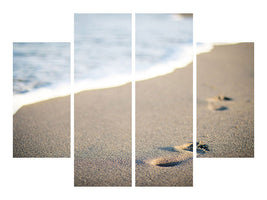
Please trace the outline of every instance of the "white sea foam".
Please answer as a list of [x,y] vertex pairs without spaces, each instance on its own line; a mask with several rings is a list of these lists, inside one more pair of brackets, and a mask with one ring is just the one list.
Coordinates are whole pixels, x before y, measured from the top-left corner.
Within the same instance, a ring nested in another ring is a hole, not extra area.
[[198,54],[210,52],[214,47],[214,44],[212,43],[197,43],[196,53],[198,56]]
[[[176,69],[183,68],[187,66],[192,62],[193,58],[193,50],[191,46],[183,47],[183,53],[179,52],[179,57],[176,59],[170,59],[164,62],[159,63],[152,66],[143,70],[136,71],[135,77],[135,81],[145,80],[168,74],[172,72]],[[46,87],[33,90],[27,93],[19,94],[15,94],[13,97],[13,114],[15,114],[23,105],[27,105],[50,99],[54,98],[59,97],[70,95],[70,85],[68,88],[68,84],[63,84],[52,87]],[[110,88],[120,86],[128,83],[132,81],[132,77],[131,74],[117,74],[109,77],[95,80],[91,79],[83,80],[79,81],[75,81],[74,93],[76,93],[87,90],[93,90],[97,89]],[[198,54],[210,52],[215,46],[222,45],[236,44],[234,43],[198,43],[196,53]]]
[[27,93],[21,94],[17,94],[13,95],[13,116],[22,106],[31,104],[46,100],[58,97],[62,97],[65,96],[70,95],[70,87],[67,87],[66,84],[62,85],[55,86],[53,89],[52,87],[46,88],[40,88]]
[[110,88],[123,85],[127,83],[131,82],[131,75],[123,74],[119,75],[119,73],[117,76],[113,76],[108,78],[95,80],[89,80],[91,79],[79,81],[75,82],[74,91],[76,93],[87,90],[92,90],[99,89]]
[[[192,62],[193,55],[193,51],[192,47],[185,47],[183,53],[179,52],[179,58],[175,59],[170,59],[164,62],[159,63],[151,66],[142,70],[136,71],[135,77],[135,81],[145,80],[170,73],[176,69],[185,67]],[[13,95],[13,114],[15,114],[23,105],[27,105],[54,98],[59,97],[65,96],[70,94],[70,85],[68,88],[68,84],[60,84],[62,85],[57,85],[53,87],[45,87],[36,89],[26,93],[18,94]],[[97,79],[93,79],[75,80],[74,89],[74,94],[82,91],[109,88],[120,86],[128,83],[132,81],[132,77],[131,74],[123,73],[125,74],[121,74],[113,75],[108,77]]]
[[183,48],[183,51],[180,51],[177,57],[177,58],[172,57],[172,59],[166,60],[166,61],[155,64],[150,67],[143,70],[136,70],[136,76],[135,74],[136,80],[137,81],[144,80],[152,78],[163,75],[168,74],[172,72],[176,69],[185,67],[192,62],[193,58],[193,49],[191,45],[190,45]]
[[[128,83],[132,81],[131,68],[131,15],[117,15],[109,14],[105,15],[83,14],[75,14],[75,32],[74,36],[75,44],[74,48],[75,60],[75,76],[74,93],[81,92],[81,91],[114,87]],[[175,69],[187,66],[193,60],[192,33],[192,18],[183,18],[185,16],[161,14],[137,14],[136,19],[136,73],[134,77],[136,81],[148,79],[170,73]],[[23,82],[23,88],[18,87],[18,94],[14,94],[14,114],[22,106],[53,98],[70,94],[70,88],[68,85],[54,86],[67,78],[62,76],[67,69],[55,68],[55,65],[63,66],[64,63],[54,63],[48,66],[47,59],[44,55],[51,51],[44,49],[41,53],[40,59],[45,57],[44,61],[37,60],[33,63],[36,58],[35,52],[31,52],[29,47],[25,45],[26,49],[22,49],[22,53],[34,53],[28,60],[32,68],[19,68],[23,71],[14,73],[17,77],[18,81],[16,86],[20,86],[21,75],[25,75],[25,69],[30,72],[28,76],[22,80],[30,80],[31,85],[40,84],[38,88],[34,87],[28,89],[27,84]],[[19,65],[25,58],[20,54],[16,54],[16,60]],[[42,70],[39,70],[39,63],[44,63]],[[63,79],[55,83],[53,80],[59,80],[59,77]],[[56,54],[55,57],[63,57]],[[57,53],[59,49],[55,49]],[[56,75],[51,77],[52,74]]]
[[198,54],[210,52],[215,46],[219,46],[230,45],[236,44],[239,42],[206,42],[204,43],[197,43],[197,49],[196,53]]

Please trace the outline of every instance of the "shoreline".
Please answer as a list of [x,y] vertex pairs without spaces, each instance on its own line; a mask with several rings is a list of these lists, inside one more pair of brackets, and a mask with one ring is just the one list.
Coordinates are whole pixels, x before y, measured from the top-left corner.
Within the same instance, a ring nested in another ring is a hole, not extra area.
[[[18,101],[24,102],[22,103],[14,103],[13,106],[13,116],[21,107],[25,106],[57,98],[64,97],[70,95],[68,91],[68,89],[61,87],[54,87],[57,88],[61,88],[59,89],[55,89],[58,91],[55,93],[53,88],[40,88],[40,89],[23,94],[19,94],[13,95],[13,102],[17,102],[14,98],[20,99]],[[74,95],[75,94],[82,92],[111,88],[118,87],[128,84],[132,82],[131,79],[133,78],[129,78],[119,82],[114,83],[116,82],[106,83],[110,81],[99,81],[98,86],[88,87],[78,87],[81,89],[75,89]],[[192,63],[193,61],[193,56],[192,59],[187,59],[181,63],[180,62],[179,67],[173,68],[164,72],[156,72],[149,70],[146,71],[146,74],[154,74],[153,76],[149,75],[140,78],[140,77],[136,79],[136,82],[141,81],[147,80],[155,78],[173,73],[175,70],[180,69],[186,67]],[[205,53],[209,53],[216,46],[220,46],[229,45],[229,43],[211,43],[207,44],[199,50],[197,48],[197,55],[198,55]],[[47,94],[42,93],[43,90],[49,91],[47,96]],[[119,76],[118,78],[114,78],[114,80],[117,80],[121,78]],[[238,43],[236,43],[230,43],[230,45],[234,45]],[[89,83],[85,85],[92,85]],[[60,91],[59,96],[57,92]],[[25,96],[29,96],[27,97],[25,99]],[[44,96],[42,97],[40,99],[40,96]],[[58,86],[62,86],[62,83],[61,85]],[[129,77],[131,76],[130,74]]]
[[16,112],[13,116],[13,158],[30,157],[42,157],[57,158],[61,157],[70,158],[70,95],[65,97],[60,97],[44,101],[29,105],[24,106]]
[[[187,148],[193,137],[193,70],[192,63],[186,67],[178,69],[169,74],[146,80],[136,82],[136,164],[136,186],[193,186],[193,161],[191,151]],[[132,162],[131,145],[131,82],[122,86],[111,88],[85,91],[74,94],[75,116],[75,133],[74,138],[75,142],[74,163],[75,186],[131,186]],[[14,152],[27,153],[25,157],[37,157],[40,152],[45,154],[44,157],[53,157],[68,156],[70,152],[70,124],[70,97],[62,97],[22,107],[13,117],[14,121]],[[234,100],[231,104],[231,109],[217,112],[214,117],[214,112],[207,110],[205,99],[219,94],[206,93],[198,84],[198,118],[198,132],[197,139],[205,142],[209,146],[210,151],[200,155],[200,157],[210,157],[226,155],[226,151],[233,153],[235,149],[242,152],[242,143],[236,140],[245,141],[251,143],[251,137],[247,135],[239,137],[239,132],[235,132],[236,138],[233,143],[220,143],[224,141],[232,141],[234,133],[230,131],[229,134],[218,135],[215,130],[215,139],[211,134],[214,126],[212,120],[216,118],[223,119],[229,118],[228,111],[235,117],[242,116],[243,123],[239,125],[242,129],[246,128],[245,121],[247,115],[251,116],[251,112],[243,108],[246,105],[254,105],[249,92],[235,96],[242,85],[240,82],[234,90],[235,94],[230,93],[233,89],[230,83],[226,95],[230,95]],[[211,52],[198,55],[197,62],[203,58],[211,59],[208,55],[212,55],[212,59],[216,60],[221,58],[221,52],[229,53],[233,50],[239,52],[240,44],[215,47]],[[205,63],[205,69],[202,73],[200,69],[202,64],[198,66],[198,83],[206,85],[199,80],[199,72],[206,82],[208,76],[216,80],[225,70],[218,74],[212,71],[213,63]],[[228,120],[224,126],[219,126],[223,130],[230,125],[233,130],[235,125]],[[227,82],[221,81],[218,85],[226,88]],[[235,69],[228,77],[239,74]],[[238,108],[238,116],[231,112]],[[247,63],[246,56],[242,59],[243,64]],[[249,78],[245,77],[241,82],[246,83]],[[242,100],[244,95],[250,99]],[[237,54],[233,54],[233,58],[238,58]],[[231,64],[227,68],[231,70]],[[247,82],[246,86],[251,85]],[[207,130],[211,130],[210,134]]]
[[[53,87],[42,88],[35,90],[29,92],[24,94],[19,94],[13,95],[13,115],[21,108],[24,106],[33,104],[56,98],[68,96],[70,93],[70,88],[64,87],[62,83]],[[185,56],[179,56],[182,57],[186,57],[185,59],[177,61],[178,60],[170,60],[166,62],[162,63],[158,63],[140,73],[136,72],[135,76],[136,82],[155,78],[169,74],[174,72],[175,70],[186,67],[193,61],[193,55],[190,55],[188,47],[184,51]],[[94,81],[89,80],[89,81],[84,80],[76,82],[76,86],[74,89],[74,95],[81,92],[118,87],[131,83],[133,75],[129,74],[130,75],[122,75],[115,77],[106,79],[101,79]],[[201,50],[200,53],[211,49],[209,44],[209,47],[206,47]],[[162,65],[166,66],[164,70],[162,70]],[[87,86],[90,85],[90,87]]]

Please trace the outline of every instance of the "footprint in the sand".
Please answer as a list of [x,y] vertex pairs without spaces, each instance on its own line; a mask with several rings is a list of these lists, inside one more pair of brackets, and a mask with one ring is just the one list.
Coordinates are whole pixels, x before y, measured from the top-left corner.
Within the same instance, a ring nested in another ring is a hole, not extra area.
[[155,159],[151,161],[150,160],[150,164],[155,165],[153,166],[166,167],[172,167],[180,164],[184,161],[191,159],[193,158],[189,155],[185,157],[185,155],[182,157],[171,157],[163,158],[165,157]]
[[223,111],[228,109],[228,107],[227,107],[223,105],[222,106],[220,102],[225,101],[232,101],[233,99],[229,97],[223,95],[220,95],[210,98],[207,99],[208,103],[208,109],[214,111]]
[[224,106],[216,105],[215,105],[211,103],[208,104],[208,109],[214,111],[221,111],[229,109],[228,108]]
[[211,98],[208,98],[207,101],[232,101],[233,99],[229,97],[222,95],[217,95],[219,96],[215,96]]
[[[187,143],[179,146],[170,147],[166,147],[160,148],[158,149],[174,152],[176,152],[176,155],[174,155],[166,157],[162,157],[154,159],[149,161],[149,163],[155,166],[164,167],[170,167],[178,165],[185,161],[186,161],[193,158],[193,143]],[[197,153],[199,154],[203,154],[207,151],[209,151],[208,145],[203,142],[197,142]]]

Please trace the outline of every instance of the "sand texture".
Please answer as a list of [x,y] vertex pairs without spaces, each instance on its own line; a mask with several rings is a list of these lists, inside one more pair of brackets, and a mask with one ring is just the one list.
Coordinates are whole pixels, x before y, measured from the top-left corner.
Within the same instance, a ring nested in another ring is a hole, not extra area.
[[192,186],[193,182],[193,156],[192,152],[182,149],[178,150],[175,147],[192,142],[193,132],[193,82],[192,64],[187,67],[175,70],[173,73],[148,80],[136,82],[136,186]]
[[131,146],[131,83],[123,86],[113,88],[97,90],[87,91],[75,94],[75,165],[74,163],[75,186],[131,186],[132,169],[131,166],[132,155]]
[[209,145],[209,152],[198,156],[201,157],[254,157],[254,48],[253,43],[241,43],[233,45],[216,46],[211,52],[198,55],[197,58],[197,139],[204,141]]
[[[192,186],[192,171],[193,167],[192,152],[183,149],[172,151],[169,147],[176,147],[192,141],[192,65],[185,68],[177,70],[171,74],[143,81],[136,82],[136,186]],[[82,92],[75,95],[75,186],[131,186],[131,180],[131,91],[130,84],[127,85],[108,89]]]
[[[193,82],[192,63],[188,66],[177,70],[170,74],[147,80],[136,82],[136,151],[135,176],[136,186],[193,186],[193,155],[192,151],[193,125]],[[197,125],[198,157],[254,157],[254,48],[252,43],[244,43],[235,45],[221,46],[216,46],[211,52],[198,55],[197,60]],[[87,91],[75,94],[74,133],[74,186],[131,186],[132,175],[131,128],[131,83],[122,86],[113,88]],[[13,117],[13,157],[70,157],[70,97],[62,97],[22,107]]]
[[45,101],[30,105],[24,106],[20,109],[17,112],[13,117],[13,157],[70,157],[70,96],[65,97],[57,98],[50,100]]

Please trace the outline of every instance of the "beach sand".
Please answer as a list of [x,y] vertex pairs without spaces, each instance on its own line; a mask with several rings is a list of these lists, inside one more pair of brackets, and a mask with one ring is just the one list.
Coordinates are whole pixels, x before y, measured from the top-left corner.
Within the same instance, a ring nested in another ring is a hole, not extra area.
[[[190,143],[193,137],[193,81],[192,64],[166,75],[136,82],[136,153],[135,173],[136,186],[193,186],[193,161]],[[254,153],[254,112],[254,93],[253,44],[247,44],[216,46],[211,52],[198,55],[197,86],[197,140],[201,142],[202,148],[198,157],[253,157]],[[121,86],[112,88],[86,91],[75,94],[74,157],[74,186],[130,186],[132,181],[131,122],[131,83]],[[70,110],[69,97],[62,97],[22,107],[13,117],[14,131],[14,157],[68,157],[70,153]],[[204,148],[208,147],[209,151]]]
[[136,82],[136,186],[192,186],[193,182],[193,154],[189,151],[175,149],[175,147],[192,142],[193,134],[193,80],[192,63],[188,66],[177,70],[170,74],[147,80]]
[[45,101],[29,105],[24,106],[16,112],[16,113],[13,117],[13,157],[70,157],[70,96],[66,96]]
[[[186,151],[169,151],[168,147],[172,147],[193,141],[192,140],[192,64],[171,74],[143,81],[136,82],[136,185],[153,186],[157,185],[164,186],[173,186],[178,185],[187,186],[191,186],[193,178],[192,175],[192,152]],[[82,92],[75,95],[75,186],[131,186],[131,161],[132,157],[131,150],[131,85],[128,84],[123,86],[106,89]]]
[[[139,82],[136,83],[136,186],[173,186],[177,185],[186,186],[192,186],[192,172],[193,167],[192,152],[183,150],[179,151],[167,149],[170,147],[184,144],[192,141],[192,76],[192,65],[185,68],[177,70],[171,74]],[[75,94],[75,186],[131,186],[131,161],[132,157],[131,146],[131,83],[123,86],[112,88],[99,90],[87,91]]]
[[[136,185],[153,186],[157,185],[162,186],[192,186],[192,173],[193,165],[192,152],[170,148],[185,144],[192,141],[192,65],[170,74],[136,83]],[[131,122],[131,83],[119,87],[81,92],[75,95],[75,111],[74,116],[75,122],[74,182],[74,186],[131,186],[132,181]],[[69,109],[68,105],[69,98],[64,97],[25,106],[14,115],[14,156],[19,157],[59,157],[60,154],[69,156]],[[68,144],[62,149],[62,144]]]
[[217,46],[210,52],[198,55],[197,60],[197,140],[205,142],[209,147],[209,151],[202,155],[200,153],[199,157],[254,157],[254,47],[253,43],[240,43],[240,44]]
[[75,186],[131,186],[132,169],[131,164],[132,159],[131,142],[131,84],[127,84],[122,86],[113,88],[87,91],[75,94],[75,122],[75,151],[74,155],[75,159],[74,163],[74,168]]

